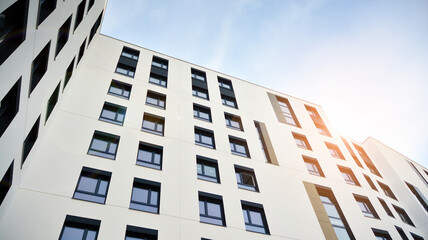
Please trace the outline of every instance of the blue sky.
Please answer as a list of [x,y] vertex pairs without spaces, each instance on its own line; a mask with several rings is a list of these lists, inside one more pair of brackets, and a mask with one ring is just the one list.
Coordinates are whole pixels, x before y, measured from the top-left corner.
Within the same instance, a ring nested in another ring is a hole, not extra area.
[[399,1],[391,0],[360,1],[352,0],[315,0],[311,1],[271,0],[262,1],[248,0],[215,0],[156,0],[108,0],[107,9],[101,32],[107,35],[206,67],[322,105],[330,120],[339,132],[361,142],[371,136],[428,168],[428,1],[420,0]]

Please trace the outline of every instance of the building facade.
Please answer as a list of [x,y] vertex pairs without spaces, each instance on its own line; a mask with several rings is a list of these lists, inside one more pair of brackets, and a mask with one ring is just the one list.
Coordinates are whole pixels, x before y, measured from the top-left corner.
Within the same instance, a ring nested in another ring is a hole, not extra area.
[[195,239],[329,239],[428,239],[428,169],[407,158],[371,137],[361,144],[336,132],[319,105],[244,81],[234,77],[103,35],[98,32],[106,2],[99,0],[64,1],[6,0],[0,3],[1,20],[0,63],[0,188],[0,239]]

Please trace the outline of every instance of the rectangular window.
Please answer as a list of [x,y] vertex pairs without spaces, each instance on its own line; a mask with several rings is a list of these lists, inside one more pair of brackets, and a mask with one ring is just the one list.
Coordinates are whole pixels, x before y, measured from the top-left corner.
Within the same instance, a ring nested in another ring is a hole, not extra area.
[[351,184],[349,185],[361,186],[359,182],[354,174],[350,168],[342,167],[344,166],[338,166],[339,169],[346,183]]
[[345,138],[341,137],[341,138],[347,149],[350,153],[356,164],[361,168],[363,168],[362,164],[360,162],[352,149],[348,143]]
[[409,240],[409,239],[406,235],[402,228],[401,228],[397,226],[395,226],[396,229],[400,236],[402,240]]
[[389,216],[394,218],[394,216],[392,212],[385,201],[383,199],[379,198],[378,199],[379,201],[382,206],[387,214],[388,216],[389,214]]
[[210,194],[201,192],[199,192],[199,206],[200,218],[200,222],[212,224],[217,225],[226,226],[222,197],[217,195]]
[[126,112],[126,107],[121,106],[107,102],[105,102],[99,118],[99,120],[119,125],[123,125],[124,120]]
[[133,60],[138,61],[139,57],[139,51],[126,47],[123,47],[123,49],[121,55],[122,56]]
[[367,197],[361,196],[354,194],[354,197],[362,212],[364,216],[374,218],[379,219],[379,217],[375,210],[373,206]]
[[398,201],[396,197],[393,193],[391,189],[387,185],[382,183],[378,181],[378,183],[380,187],[383,191],[385,195],[389,197]]
[[81,200],[104,204],[105,202],[109,186],[111,176],[111,172],[101,171],[101,170],[83,167],[74,193],[73,198]]
[[166,105],[166,95],[162,94],[152,91],[147,91],[146,104],[147,105],[149,105],[157,107],[163,109],[165,109]]
[[23,146],[23,155],[22,159],[21,168],[24,163],[32,148],[36,142],[38,137],[40,121],[40,116],[39,116],[33,125],[27,136],[24,141]]
[[133,209],[148,212],[155,213],[159,214],[160,195],[160,191],[161,185],[160,183],[136,178],[134,178],[133,188],[131,197],[130,208]]
[[38,15],[37,26],[39,26],[56,8],[57,0],[39,0],[39,10]]
[[241,118],[239,116],[227,113],[225,113],[224,116],[225,116],[226,124],[227,127],[238,130],[243,131],[243,127],[242,125]]
[[85,52],[86,41],[86,37],[85,39],[82,43],[80,47],[78,55],[77,63],[78,65],[83,56]]
[[73,58],[66,70],[65,74],[63,90],[64,90],[72,76],[74,67],[75,58]]
[[71,22],[72,16],[70,16],[63,24],[58,31],[57,39],[57,43],[55,56],[57,56],[67,42],[69,38],[69,34],[71,26]]
[[160,170],[162,166],[163,147],[154,145],[148,143],[140,142],[138,151],[137,162],[136,164],[138,165],[147,167]]
[[283,98],[276,96],[280,108],[284,118],[285,122],[286,123],[300,128],[300,125],[288,100],[288,99]]
[[97,240],[98,234],[99,229],[101,221],[97,220],[67,215],[64,222],[62,230],[60,234],[59,240],[71,240],[69,239],[78,240]]
[[194,128],[195,134],[195,144],[202,146],[204,146],[210,148],[215,149],[215,143],[214,136],[214,132],[210,130],[197,127]]
[[193,104],[193,114],[194,118],[200,119],[203,120],[210,122],[212,122],[211,116],[211,112],[209,107],[201,106],[203,105]]
[[125,240],[157,240],[158,238],[158,230],[151,229],[138,227],[127,225],[126,231]]
[[230,136],[229,137],[230,146],[231,150],[232,154],[233,154],[245,157],[250,158],[250,155],[246,141],[246,140]]
[[152,62],[152,66],[153,66],[163,69],[167,70],[168,68],[168,60],[164,59],[154,56],[153,57]]
[[88,7],[88,11],[87,9],[88,13],[90,9],[91,9],[95,2],[95,0],[89,0]]
[[238,187],[239,188],[243,189],[257,192],[259,191],[257,183],[255,174],[253,169],[235,165],[235,173],[237,181]]
[[54,91],[48,100],[47,105],[47,109],[45,122],[46,122],[54,109],[54,107],[55,107],[59,97],[60,83],[58,83],[58,84]]
[[206,82],[206,73],[192,68],[191,70],[191,74],[192,78],[193,79],[201,81]]
[[376,187],[370,177],[364,174],[363,174],[366,180],[370,186],[373,190],[378,191]]
[[164,76],[159,75],[154,73],[150,73],[150,75],[149,82],[153,84],[158,85],[163,87],[167,87],[167,78]]
[[31,94],[32,90],[33,91],[47,71],[49,58],[50,44],[50,40],[46,46],[42,49],[34,60],[33,59],[32,65],[30,83],[30,89],[29,93]]
[[127,99],[129,99],[132,86],[129,84],[128,84],[114,80],[112,80],[108,93],[108,94],[120,97]]
[[208,100],[209,100],[208,90],[194,86],[192,86],[192,95],[194,96]]
[[410,184],[406,182],[405,182],[409,189],[420,203],[427,212],[428,212],[428,201],[424,196],[422,193],[417,187]]
[[400,218],[403,222],[412,226],[415,227],[415,226],[412,221],[408,215],[405,211],[405,210],[397,206],[393,205],[393,207],[398,214]]
[[424,238],[415,234],[410,232],[410,233],[414,240],[424,240]]
[[89,154],[110,159],[115,159],[119,142],[120,138],[119,136],[114,135],[98,131],[95,131],[89,148],[88,153]]
[[20,97],[21,82],[21,78],[18,79],[18,80],[7,93],[3,98],[0,103],[0,138],[18,113],[19,109]]
[[331,143],[325,142],[326,145],[332,157],[338,158],[344,160],[345,160],[343,155],[338,146],[336,145]]
[[258,233],[269,234],[269,230],[266,218],[263,207],[263,205],[244,201],[241,200],[241,204],[243,212],[244,220],[246,228],[247,231],[256,232]]
[[143,131],[163,136],[164,135],[164,131],[165,121],[163,117],[161,117],[154,115],[145,113],[143,119],[142,127],[142,131]]
[[387,231],[382,230],[378,229],[372,228],[372,230],[376,238],[376,240],[392,240],[392,239]]
[[382,177],[380,173],[375,166],[367,154],[362,147],[354,143],[353,144],[355,148],[358,152],[359,154],[366,164],[370,171],[371,172],[376,175],[380,177]]
[[135,69],[136,71],[135,67],[129,66],[124,64],[118,63],[116,70],[116,73],[120,73],[120,74],[128,76],[133,78],[135,74]]
[[220,183],[219,173],[217,160],[211,159],[205,157],[199,156],[196,157],[197,167],[197,178],[199,179],[217,183]]
[[292,134],[298,147],[308,150],[312,150],[312,149],[307,139],[304,135],[295,133],[293,132]]
[[278,165],[278,164],[274,150],[272,144],[268,135],[267,129],[265,124],[260,122],[254,121],[255,126],[258,134],[258,136],[263,153],[264,156],[267,163]]
[[238,109],[237,102],[236,104],[236,99],[225,95],[221,94],[222,103],[223,105]]
[[331,137],[331,135],[326,126],[315,107],[310,107],[312,106],[305,105],[305,107],[307,110],[317,129],[319,133],[326,136]]
[[231,81],[220,77],[218,77],[218,81],[219,85],[221,88],[225,88],[225,89],[233,91],[233,89]]
[[77,12],[75,21],[74,30],[76,30],[79,25],[82,21],[84,16],[84,12],[86,3],[86,0],[82,0],[79,4],[77,8]]
[[325,176],[317,160],[316,159],[305,156],[302,156],[309,173],[313,175],[324,177],[326,177]]
[[12,162],[3,176],[0,182],[0,207],[6,196],[7,194],[12,185],[13,181],[13,173],[14,161],[12,161]]
[[[100,27],[103,14],[103,11],[102,11],[92,27],[90,31],[89,39],[88,44],[88,46],[91,42],[96,33],[99,28]],[[95,1],[94,0],[90,0],[90,2],[91,4],[91,1]]]

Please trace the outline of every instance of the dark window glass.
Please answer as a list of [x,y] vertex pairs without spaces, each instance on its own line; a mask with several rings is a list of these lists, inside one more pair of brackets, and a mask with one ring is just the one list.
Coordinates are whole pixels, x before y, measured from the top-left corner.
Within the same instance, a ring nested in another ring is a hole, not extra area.
[[195,126],[195,144],[215,149],[214,133],[212,131],[200,128],[196,128]]
[[194,96],[208,100],[209,100],[208,90],[194,86],[192,86],[192,95]]
[[263,206],[259,204],[248,203],[243,201],[241,201],[243,213],[246,229],[248,231],[261,233],[265,234],[269,234],[269,230],[266,218],[264,211]]
[[148,91],[147,94],[146,100],[146,104],[149,105],[157,107],[164,109],[165,109],[166,105],[166,95],[161,94],[156,92],[150,91]]
[[338,146],[334,144],[325,142],[326,145],[332,157],[338,158],[344,160],[344,157],[340,150]]
[[225,226],[226,225],[225,220],[224,214],[223,203],[221,196],[206,194],[199,192],[199,203],[200,221],[206,223]]
[[12,161],[12,162],[7,170],[3,176],[0,182],[0,205],[1,205],[7,194],[12,185],[13,181],[13,173],[14,161]]
[[383,191],[385,195],[393,199],[397,200],[396,196],[394,194],[390,188],[386,184],[380,183],[378,180],[378,183],[380,187]]
[[193,104],[193,116],[196,118],[207,121],[211,122],[212,121],[211,117],[211,113],[210,108],[195,104]]
[[424,238],[415,234],[410,232],[410,233],[414,240],[424,240]]
[[164,59],[154,56],[152,62],[152,66],[153,66],[163,69],[167,70],[168,68],[168,60]]
[[233,137],[229,136],[230,147],[231,149],[232,154],[233,154],[249,158],[250,156],[247,144],[245,140],[244,139],[240,139]]
[[[103,12],[104,11],[102,11],[92,27],[90,32],[88,44],[88,46],[90,42],[91,42],[97,31],[100,26],[102,18]],[[90,0],[90,4],[91,2],[91,1],[93,2],[94,0]],[[89,9],[88,10],[89,12]]]
[[20,97],[21,79],[20,77],[19,79],[12,87],[9,91],[3,98],[0,103],[0,138],[6,130],[17,114],[19,110]]
[[114,104],[106,102],[105,102],[102,110],[99,119],[100,120],[115,124],[122,125],[123,125],[124,120],[126,112],[126,107],[121,106]]
[[36,121],[33,125],[30,131],[24,141],[23,148],[23,154],[21,166],[23,165],[26,159],[32,148],[36,142],[38,136],[40,121],[40,116],[39,116]]
[[119,136],[114,135],[98,131],[95,131],[88,152],[88,154],[111,159],[115,159],[119,142],[120,138]]
[[63,88],[64,90],[69,81],[72,76],[74,67],[75,58],[73,58],[66,70],[64,82],[64,86]]
[[112,80],[109,90],[109,94],[113,95],[127,99],[129,99],[132,86],[128,84],[114,80]]
[[310,157],[303,156],[303,159],[307,168],[309,173],[313,175],[320,176],[324,177],[325,176],[317,160],[313,158],[308,158]]
[[163,76],[162,76],[154,73],[150,73],[149,83],[150,81],[150,83],[164,87],[167,87],[167,78]]
[[136,68],[134,67],[120,63],[119,62],[116,69],[116,73],[119,73],[130,77],[134,77]]
[[206,76],[205,72],[200,71],[192,68],[191,71],[191,75],[193,80],[194,79],[205,82],[206,80]]
[[392,240],[392,239],[387,231],[372,228],[372,230],[376,238],[376,240]]
[[378,191],[372,180],[371,181],[370,177],[364,174],[363,174],[366,180],[370,186],[373,190]]
[[98,236],[99,227],[101,222],[100,220],[96,220],[67,215],[60,235],[59,240],[96,240]]
[[137,61],[139,57],[139,51],[126,47],[123,47],[123,49],[121,55],[122,56],[126,57],[133,60]]
[[127,225],[125,240],[157,240],[158,238],[158,231],[153,229],[144,228]]
[[145,180],[135,178],[134,180],[132,193],[131,197],[130,208],[132,209],[149,212],[154,213],[159,213],[160,193],[160,183],[153,182]]
[[298,147],[309,150],[312,150],[310,145],[306,137],[303,135],[295,133],[292,133],[293,136]]
[[252,191],[257,191],[258,193],[258,187],[254,171],[253,169],[246,168],[235,165],[235,173],[238,185],[239,188]]
[[50,48],[50,41],[39,53],[32,63],[31,77],[30,82],[30,94],[35,88],[46,72],[48,67],[49,54]]
[[397,226],[395,226],[396,229],[402,239],[403,240],[409,240],[409,239],[406,235],[402,228],[401,228]]
[[203,180],[219,183],[220,181],[219,176],[218,165],[216,160],[204,158],[198,156],[197,159],[197,178]]
[[95,0],[89,0],[88,7],[88,11],[87,9],[88,13],[90,9],[91,9],[95,2]]
[[46,118],[45,122],[47,121],[53,110],[55,106],[58,101],[60,87],[60,83],[59,83],[50,97],[47,103],[47,107]]
[[354,194],[354,197],[362,212],[364,216],[374,218],[379,219],[379,217],[375,210],[373,206],[367,197],[365,197],[357,195]]
[[137,159],[137,165],[143,166],[156,169],[161,169],[162,161],[163,149],[162,147],[140,142]]
[[142,131],[148,132],[163,136],[164,134],[164,128],[165,122],[164,118],[157,116],[145,113],[143,119],[142,127]]
[[403,222],[412,226],[415,226],[412,221],[408,215],[405,211],[405,210],[401,208],[394,205],[393,206],[394,208],[398,214],[400,218]]
[[86,37],[85,39],[81,45],[79,51],[78,55],[77,64],[79,63],[83,56],[85,51],[86,41]]
[[226,113],[225,114],[226,126],[228,127],[242,131],[243,131],[243,129],[241,119],[239,116],[234,115]]
[[378,199],[385,211],[389,216],[394,218],[394,216],[392,212],[384,200],[380,198],[378,198]]
[[57,2],[57,0],[39,0],[39,8],[37,26],[38,26],[55,10]]
[[57,56],[67,42],[69,38],[69,34],[71,26],[71,22],[72,16],[70,16],[63,24],[58,31],[57,42],[56,51],[55,56]]
[[111,173],[89,168],[84,167],[81,172],[80,176],[73,198],[76,199],[94,202],[104,204],[106,199],[107,194],[111,175]]
[[234,91],[233,90],[233,89],[231,81],[223,78],[218,77],[218,82],[220,87],[230,90]]
[[84,12],[86,3],[86,0],[82,0],[78,6],[77,8],[77,12],[75,21],[74,30],[76,30],[79,25],[82,21],[84,16]]
[[231,97],[225,96],[227,95],[221,95],[222,103],[223,105],[228,106],[234,108],[238,108],[236,101],[236,99]]
[[360,186],[360,185],[356,177],[350,168],[346,168],[341,166],[338,166],[339,169],[341,173],[343,178],[344,178],[345,182],[351,185]]

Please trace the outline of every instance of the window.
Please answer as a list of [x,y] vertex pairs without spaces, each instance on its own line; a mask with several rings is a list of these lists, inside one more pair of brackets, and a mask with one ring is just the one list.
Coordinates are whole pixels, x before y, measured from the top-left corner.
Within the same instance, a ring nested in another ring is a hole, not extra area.
[[4,200],[5,199],[8,192],[12,185],[13,181],[13,173],[14,161],[12,161],[7,170],[3,176],[0,182],[0,206]]
[[309,150],[312,150],[310,145],[306,137],[303,135],[295,133],[292,133],[293,136],[298,147]]
[[330,137],[331,137],[330,133],[327,128],[324,122],[320,116],[318,112],[315,107],[310,107],[312,106],[305,105],[305,107],[311,117],[312,121],[313,121],[315,126],[320,134],[323,135]]
[[237,181],[238,187],[242,189],[258,192],[258,187],[254,171],[253,169],[248,168],[236,165],[235,166],[235,173]]
[[3,98],[0,103],[0,138],[18,113],[19,109],[20,98],[21,78],[18,79],[18,80],[7,93]]
[[106,199],[107,194],[110,180],[112,174],[109,172],[99,170],[85,167],[83,167],[73,197],[75,199],[83,200],[98,203],[104,204]]
[[95,131],[88,152],[88,154],[111,159],[115,159],[119,142],[120,138],[119,136],[114,135],[98,131]]
[[63,24],[58,31],[57,42],[56,51],[55,56],[57,56],[67,42],[69,37],[69,34],[71,26],[71,22],[72,16],[70,16]]
[[161,109],[165,109],[166,105],[166,95],[161,94],[156,92],[150,91],[148,91],[147,94],[146,101],[146,105],[149,105],[161,108]]
[[59,82],[57,86],[48,100],[47,105],[46,119],[45,122],[47,121],[53,110],[55,106],[58,101],[60,85],[60,83]]
[[397,206],[393,205],[393,207],[398,214],[401,220],[405,223],[410,225],[414,227],[415,226],[412,221],[408,215],[405,211],[405,210]]
[[238,108],[236,101],[236,99],[222,94],[221,96],[222,102],[223,105],[228,106],[234,108]]
[[194,86],[192,86],[192,95],[194,96],[208,100],[209,100],[208,90]]
[[164,87],[167,87],[167,78],[163,76],[162,76],[154,73],[150,73],[149,83],[150,81],[150,83]]
[[231,149],[232,154],[233,154],[245,157],[250,158],[250,156],[247,144],[245,140],[244,139],[240,139],[235,137],[229,136],[230,147]]
[[114,80],[112,80],[108,93],[109,94],[127,99],[129,99],[132,86],[128,84]]
[[211,116],[211,112],[209,107],[205,107],[197,104],[193,104],[193,116],[198,119],[204,120],[210,122],[212,122]]
[[73,71],[74,66],[75,58],[73,58],[66,70],[65,75],[64,81],[64,85],[63,90],[64,90],[70,79],[72,77]]
[[410,232],[410,233],[414,240],[424,240],[424,238],[415,234]]
[[366,164],[370,171],[371,172],[376,175],[380,177],[382,177],[380,173],[374,165],[373,163],[362,147],[354,143],[353,144],[355,148]]
[[192,80],[193,79],[195,79],[201,81],[206,82],[206,73],[192,68],[191,71]]
[[241,204],[243,212],[244,220],[246,228],[247,231],[256,232],[258,233],[269,234],[269,230],[266,218],[263,207],[261,204],[252,203],[244,201],[241,200]]
[[22,159],[21,168],[24,163],[32,148],[36,142],[38,136],[40,121],[40,116],[39,116],[33,125],[27,136],[24,141],[23,146],[23,155]]
[[364,216],[374,218],[379,219],[379,217],[375,210],[373,206],[367,197],[361,196],[354,194],[354,197],[362,212]]
[[338,158],[344,160],[344,157],[340,150],[338,146],[334,144],[325,142],[326,145],[332,157]]
[[352,149],[348,143],[345,138],[341,137],[341,138],[347,149],[351,155],[357,165],[361,168],[363,168],[362,164],[360,162]]
[[220,183],[219,173],[218,169],[218,165],[216,160],[200,156],[197,156],[196,160],[197,164],[197,178],[203,180],[219,183]]
[[47,70],[48,66],[49,55],[50,45],[50,40],[47,45],[42,49],[32,63],[31,77],[30,82],[30,95],[45,74]]
[[139,51],[126,47],[123,47],[123,49],[121,55],[121,56],[126,57],[130,59],[132,59],[137,61],[139,57]]
[[18,0],[2,12],[0,14],[2,20],[0,20],[1,24],[0,31],[0,65],[2,65],[7,58],[19,47],[26,37],[27,22],[28,10],[28,0]]
[[380,187],[383,191],[385,195],[389,197],[398,201],[396,197],[393,193],[391,189],[386,184],[380,183],[378,180],[378,183]]
[[118,63],[116,70],[116,73],[119,73],[130,77],[134,77],[135,73],[135,67],[132,67],[124,64]]
[[267,129],[265,124],[260,122],[254,121],[255,126],[258,134],[258,136],[263,153],[263,155],[267,163],[278,165],[278,164],[274,151],[272,144],[270,141],[268,134]]
[[85,51],[86,41],[86,37],[85,39],[81,45],[79,51],[78,56],[77,63],[78,65],[83,56]]
[[123,47],[121,55],[115,71],[117,73],[134,78],[136,70],[137,62],[139,54],[139,51],[125,47]]
[[410,184],[406,182],[405,182],[408,187],[413,194],[420,203],[424,208],[428,213],[428,202],[427,200],[422,193],[417,187]]
[[194,130],[195,132],[195,144],[206,147],[215,149],[215,144],[214,135],[213,131],[210,130],[197,127],[196,126]]
[[223,78],[218,77],[218,80],[219,86],[226,89],[234,91],[233,90],[231,81]]
[[294,113],[288,100],[284,98],[277,97],[277,100],[281,111],[285,120],[285,123],[295,126],[300,127],[300,125]]
[[243,129],[241,119],[239,116],[227,113],[225,113],[224,116],[225,116],[226,124],[227,127],[238,130],[243,131]]
[[121,106],[107,102],[105,102],[99,118],[99,120],[119,125],[123,125],[124,120],[126,112],[126,107]]
[[56,7],[56,4],[57,0],[39,0],[39,10],[38,15],[37,26],[38,26],[54,11]]
[[226,226],[222,197],[217,195],[210,194],[202,192],[199,192],[199,206],[200,218],[200,222],[212,224],[217,225]]
[[380,203],[384,209],[385,211],[389,216],[394,218],[394,216],[392,212],[389,208],[385,201],[383,199],[379,198],[378,199]]
[[86,3],[86,0],[82,0],[78,6],[77,11],[75,22],[74,30],[76,30],[79,25],[82,21],[84,16],[84,12]]
[[376,238],[376,240],[392,240],[392,239],[387,231],[372,228],[372,230]]
[[339,169],[346,183],[351,185],[360,186],[360,185],[357,179],[354,174],[350,168],[346,168],[341,166],[338,166]]
[[155,213],[159,213],[160,193],[160,189],[161,185],[160,183],[136,178],[134,178],[133,188],[131,197],[130,208],[133,209],[148,212]]
[[401,228],[397,226],[395,226],[396,229],[400,236],[402,240],[409,240],[409,239],[406,235],[402,228]]
[[140,142],[138,152],[137,161],[137,165],[143,166],[160,170],[162,165],[162,162],[163,148],[160,146],[153,145],[148,143]]
[[167,70],[168,68],[168,60],[164,59],[154,56],[153,57],[152,62],[152,66],[153,66],[163,69]]
[[157,240],[158,238],[158,231],[153,229],[144,228],[127,225],[126,232],[125,240]]
[[145,113],[143,119],[142,127],[142,131],[143,131],[159,135],[163,136],[164,134],[164,128],[165,122],[164,118],[157,116]]
[[363,174],[366,180],[370,186],[373,190],[378,191],[372,180],[371,181],[370,177],[364,174]]
[[101,221],[99,220],[90,219],[67,215],[60,235],[59,240],[96,240],[98,236],[98,232]]
[[302,156],[309,173],[313,175],[324,177],[326,177],[325,176],[317,160],[316,159],[305,156]]
[[95,2],[95,0],[89,0],[88,6],[88,10],[86,11],[90,12],[89,11],[94,4]]
[[[102,11],[92,27],[90,32],[88,44],[89,45],[95,35],[97,31],[100,26],[102,17],[103,15],[103,11]],[[91,2],[91,1],[93,2],[94,0],[90,0],[90,4]]]

